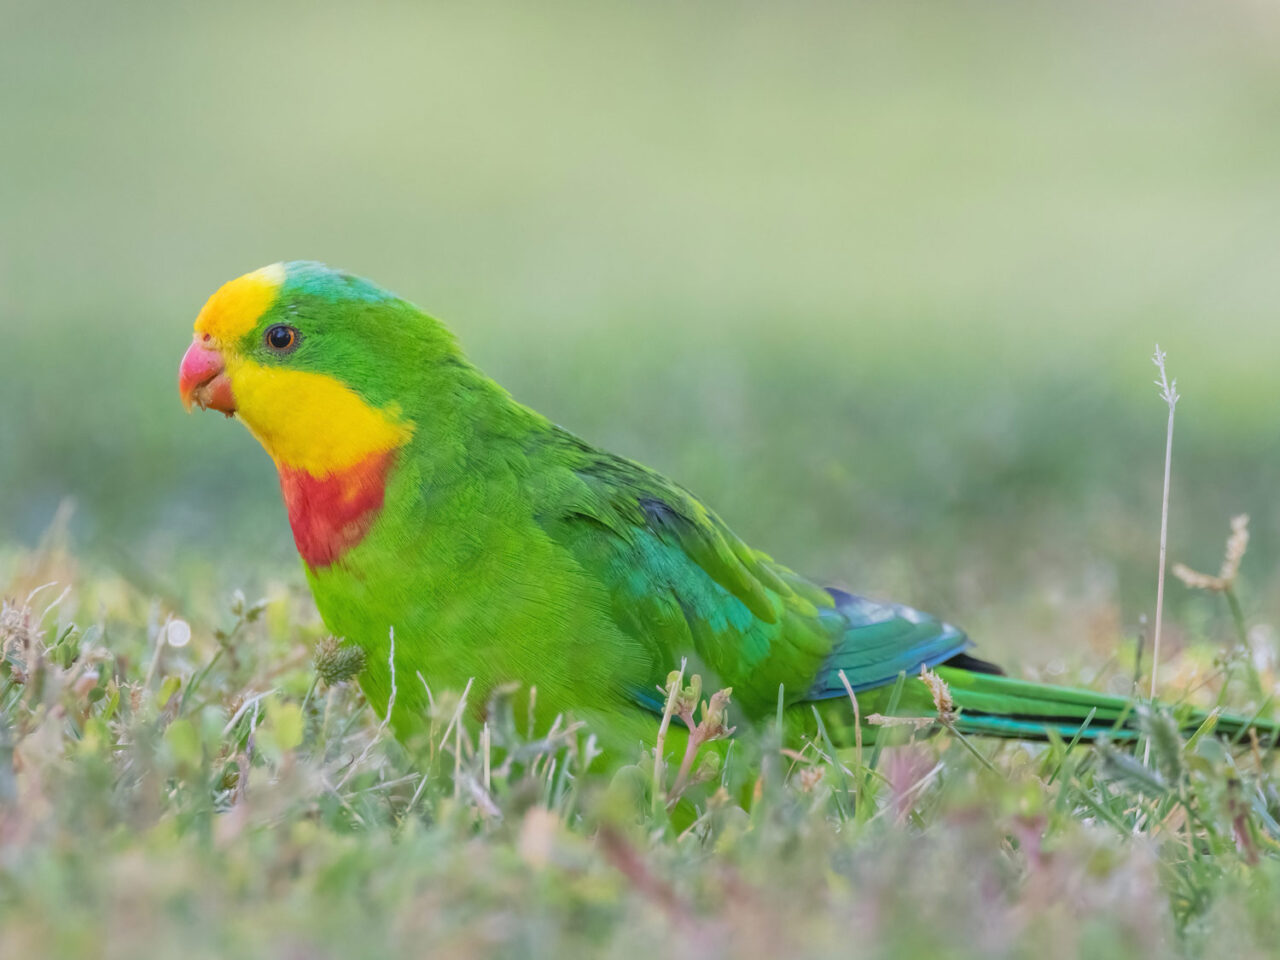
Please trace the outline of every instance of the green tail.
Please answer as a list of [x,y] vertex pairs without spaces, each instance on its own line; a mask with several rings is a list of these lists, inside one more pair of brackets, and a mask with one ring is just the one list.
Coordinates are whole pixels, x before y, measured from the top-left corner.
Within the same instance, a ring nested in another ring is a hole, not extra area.
[[[998,675],[942,666],[936,671],[947,683],[960,716],[955,727],[965,734],[1035,740],[1048,740],[1050,729],[1067,742],[1078,736],[1082,741],[1105,737],[1122,742],[1135,740],[1141,734],[1137,701],[1084,689],[1035,683]],[[1250,717],[1220,712],[1213,729],[1214,735],[1234,741],[1246,737],[1249,728],[1254,728],[1265,746],[1273,746],[1280,737],[1280,722],[1256,714]],[[1170,706],[1175,720],[1186,735],[1197,731],[1210,716],[1209,712],[1187,706]]]

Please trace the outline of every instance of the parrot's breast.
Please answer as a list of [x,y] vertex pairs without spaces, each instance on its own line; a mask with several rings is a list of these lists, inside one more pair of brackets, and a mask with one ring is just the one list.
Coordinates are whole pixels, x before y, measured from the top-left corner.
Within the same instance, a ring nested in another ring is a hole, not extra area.
[[305,563],[314,569],[330,566],[365,538],[383,506],[388,474],[396,453],[390,450],[371,455],[352,466],[318,478],[306,470],[279,465],[279,474],[283,496],[296,545]]

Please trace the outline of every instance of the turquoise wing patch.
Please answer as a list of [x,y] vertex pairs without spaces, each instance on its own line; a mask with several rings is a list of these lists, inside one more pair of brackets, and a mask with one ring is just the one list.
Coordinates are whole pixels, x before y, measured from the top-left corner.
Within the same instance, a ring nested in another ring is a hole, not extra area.
[[820,612],[821,617],[844,627],[840,640],[822,665],[805,699],[816,700],[848,696],[839,672],[844,672],[854,693],[892,683],[901,671],[911,675],[951,659],[971,647],[973,643],[962,630],[905,605],[880,603],[839,590],[828,588],[836,606]]

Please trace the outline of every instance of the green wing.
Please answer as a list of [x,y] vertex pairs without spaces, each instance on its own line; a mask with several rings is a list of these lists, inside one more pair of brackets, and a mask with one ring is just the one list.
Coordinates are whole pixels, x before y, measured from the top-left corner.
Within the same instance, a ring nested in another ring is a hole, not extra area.
[[707,683],[734,687],[736,702],[750,715],[762,715],[775,708],[780,684],[788,703],[844,695],[841,669],[858,690],[893,682],[901,670],[912,672],[955,655],[969,644],[961,632],[906,607],[879,605],[813,584],[741,541],[717,516],[683,488],[643,466],[595,449],[563,431],[556,431],[557,458],[568,469],[567,482],[538,518],[553,538],[571,549],[585,568],[603,581],[612,601],[612,616],[622,630],[649,648],[656,672],[632,684],[633,700],[651,709],[662,708],[655,688],[684,656]]

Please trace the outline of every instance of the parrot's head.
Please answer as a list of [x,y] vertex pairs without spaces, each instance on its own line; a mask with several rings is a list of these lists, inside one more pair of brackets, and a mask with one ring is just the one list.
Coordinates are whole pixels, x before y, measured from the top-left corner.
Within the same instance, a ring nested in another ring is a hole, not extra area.
[[456,349],[446,330],[408,303],[367,281],[309,261],[269,265],[224,284],[205,304],[194,323],[194,338],[180,364],[179,387],[184,405],[216,410],[240,418],[279,465],[323,477],[405,443],[414,431],[403,401],[412,370],[423,371]]
[[331,562],[361,537],[382,504],[383,490],[397,450],[414,437],[414,414],[436,394],[447,399],[447,386],[433,384],[432,373],[461,369],[456,346],[445,328],[410,304],[369,282],[309,261],[269,265],[226,283],[208,300],[195,321],[194,338],[179,366],[179,388],[184,405],[216,410],[241,419],[277,464],[299,549],[313,566]]

